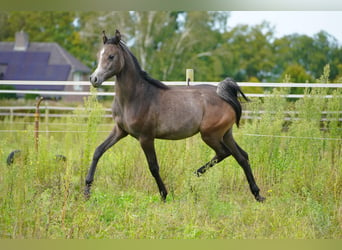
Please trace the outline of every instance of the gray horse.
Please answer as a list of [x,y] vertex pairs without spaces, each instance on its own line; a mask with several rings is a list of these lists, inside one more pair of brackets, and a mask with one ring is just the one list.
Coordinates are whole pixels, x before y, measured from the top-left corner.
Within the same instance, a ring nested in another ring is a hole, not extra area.
[[199,132],[204,142],[215,151],[216,155],[207,163],[194,172],[199,176],[209,168],[231,155],[235,158],[244,170],[250,189],[256,200],[261,202],[266,199],[261,196],[250,167],[247,153],[240,148],[233,138],[232,129],[235,122],[238,126],[241,115],[241,106],[238,100],[238,94],[248,100],[234,80],[228,78],[219,83],[218,87],[206,85],[183,87],[168,87],[161,82],[150,77],[146,72],[142,70],[136,58],[121,40],[120,32],[116,31],[115,37],[108,38],[103,31],[103,48],[99,53],[98,66],[90,78],[92,85],[97,88],[107,79],[115,75],[116,79],[115,89],[116,93],[113,104],[112,110],[115,123],[113,130],[105,141],[96,148],[86,180],[84,194],[87,199],[90,195],[90,189],[93,182],[97,164],[103,153],[123,138],[129,134],[138,140],[145,154],[152,175],[156,180],[162,200],[167,198],[167,190],[160,176],[158,163],[154,145],[154,138],[172,140],[183,139],[194,135]]

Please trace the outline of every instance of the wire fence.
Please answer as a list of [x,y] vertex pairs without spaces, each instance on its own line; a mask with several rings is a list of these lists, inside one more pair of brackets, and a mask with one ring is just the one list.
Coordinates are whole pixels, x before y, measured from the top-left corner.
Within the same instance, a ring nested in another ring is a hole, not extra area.
[[[74,114],[74,111],[81,110],[85,110],[84,108],[70,107],[43,106],[40,109],[42,117],[47,119],[50,118],[61,118],[81,116],[87,117],[87,115]],[[33,117],[35,116],[34,112],[36,108],[35,106],[0,106],[0,116],[8,116],[13,122],[14,117]],[[255,111],[243,110],[241,119],[248,119],[246,120],[255,119],[261,119],[261,115],[267,113],[267,111]],[[289,121],[292,120],[296,120],[295,115],[299,114],[299,112],[293,111],[285,111],[284,115],[288,116],[283,119]],[[338,114],[342,115],[342,111],[322,111],[322,117],[321,121],[327,121],[332,119],[323,117],[332,114]],[[111,113],[113,111],[109,108],[105,108],[102,110],[106,113],[101,117],[108,118],[113,118]],[[63,112],[61,113],[52,113],[49,111],[58,112]],[[338,118],[339,121],[342,122],[342,118]],[[18,111],[26,111],[24,112],[16,112]],[[70,113],[64,113],[68,111]]]
[[[295,139],[316,140],[337,141],[342,141],[342,138],[338,138],[318,137],[304,137],[294,136],[280,135],[260,134],[255,134],[243,133],[244,136],[259,137],[278,138],[291,139]],[[56,133],[87,133],[90,131],[80,130],[66,130],[68,131],[62,130],[38,130],[40,131],[32,130],[0,130],[0,133],[24,133],[33,132],[31,133],[38,132],[43,134]],[[110,130],[106,130],[104,131],[96,131],[96,133],[105,133],[107,134],[111,132]]]

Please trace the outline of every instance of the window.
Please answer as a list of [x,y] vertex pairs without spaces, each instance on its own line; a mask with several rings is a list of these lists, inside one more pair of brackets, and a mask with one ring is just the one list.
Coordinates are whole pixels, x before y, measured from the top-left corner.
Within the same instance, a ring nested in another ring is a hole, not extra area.
[[[73,77],[73,81],[81,81],[82,77],[80,72],[74,72]],[[83,89],[84,88],[80,85],[73,85],[73,89],[76,91],[82,91]]]
[[3,79],[7,69],[8,65],[6,64],[0,64],[0,80],[2,80]]

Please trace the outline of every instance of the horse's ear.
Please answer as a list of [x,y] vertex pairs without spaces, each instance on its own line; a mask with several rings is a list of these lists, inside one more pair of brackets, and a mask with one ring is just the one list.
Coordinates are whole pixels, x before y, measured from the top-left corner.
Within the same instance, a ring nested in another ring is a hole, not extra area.
[[117,31],[116,29],[115,36],[116,39],[115,39],[117,42],[118,44],[121,40],[121,35],[118,29]]
[[104,29],[102,33],[103,33],[103,43],[105,44],[108,40],[107,36],[106,35]]

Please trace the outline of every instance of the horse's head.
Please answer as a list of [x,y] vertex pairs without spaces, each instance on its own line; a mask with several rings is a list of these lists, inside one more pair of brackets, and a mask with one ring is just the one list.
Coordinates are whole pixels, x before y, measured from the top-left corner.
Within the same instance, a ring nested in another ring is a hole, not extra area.
[[122,69],[124,65],[123,54],[122,50],[120,47],[121,36],[119,31],[116,30],[115,36],[108,39],[103,30],[103,46],[101,50],[98,54],[98,64],[96,69],[90,77],[90,81],[94,87],[99,87],[104,81],[113,76],[119,74]]

